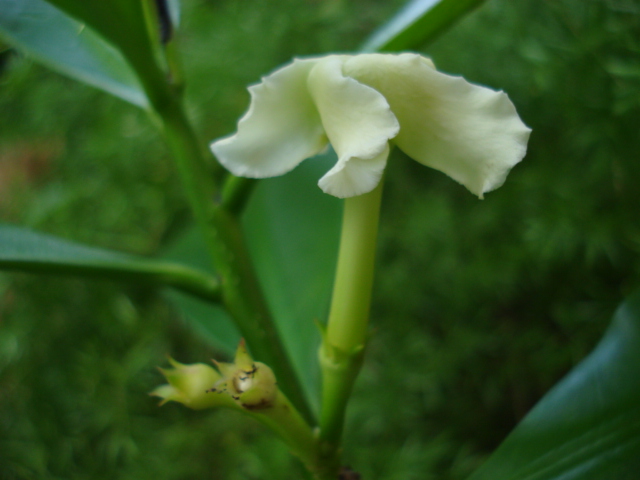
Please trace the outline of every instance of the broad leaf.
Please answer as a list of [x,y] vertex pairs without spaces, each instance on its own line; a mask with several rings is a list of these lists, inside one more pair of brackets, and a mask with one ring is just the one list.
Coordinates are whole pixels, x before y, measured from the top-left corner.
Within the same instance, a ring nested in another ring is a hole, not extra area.
[[145,107],[148,103],[145,95],[133,71],[120,53],[89,28],[42,0],[0,0],[0,33],[7,41],[30,54],[38,61],[61,73],[99,88],[139,106]]
[[485,0],[412,0],[401,11],[388,22],[374,32],[360,49],[367,52],[378,51],[397,51],[418,48],[433,40],[462,17],[481,4]]
[[42,273],[80,275],[114,279],[132,282],[142,282],[157,285],[167,285],[211,301],[217,298],[218,284],[215,278],[201,271],[177,263],[153,260],[77,244],[15,226],[0,224],[0,269]]
[[607,333],[595,350],[546,395],[484,465],[470,480],[637,480],[640,470],[640,294],[636,294],[619,308]]

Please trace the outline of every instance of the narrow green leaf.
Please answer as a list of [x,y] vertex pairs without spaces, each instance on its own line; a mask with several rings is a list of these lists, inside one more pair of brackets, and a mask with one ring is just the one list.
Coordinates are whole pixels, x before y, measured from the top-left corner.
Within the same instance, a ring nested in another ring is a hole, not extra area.
[[418,48],[433,40],[465,15],[480,5],[485,0],[412,0],[401,11],[388,22],[374,32],[360,49],[365,52],[372,52],[376,51],[385,52],[406,50]]
[[0,0],[0,36],[5,37],[7,42],[16,46],[34,57],[38,61],[61,73],[101,89],[141,107],[146,107],[148,103],[145,94],[134,73],[120,53],[89,28],[69,17],[43,0]]
[[636,480],[640,471],[640,294],[636,294],[619,308],[609,329],[597,348],[544,397],[484,465],[470,480]]
[[218,297],[218,282],[214,277],[203,272],[178,263],[153,260],[77,244],[15,226],[0,224],[0,269],[30,272],[80,275],[114,279],[132,282],[143,282],[156,285],[166,285],[210,301],[215,301]]

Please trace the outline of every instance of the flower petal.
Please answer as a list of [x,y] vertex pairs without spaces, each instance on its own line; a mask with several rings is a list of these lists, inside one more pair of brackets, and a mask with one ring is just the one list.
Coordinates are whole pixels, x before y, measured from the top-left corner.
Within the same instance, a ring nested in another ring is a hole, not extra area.
[[342,71],[343,62],[350,57],[334,55],[319,60],[309,74],[309,90],[319,112],[326,133],[339,158],[337,164],[319,181],[319,186],[327,193],[342,198],[363,194],[373,190],[380,181],[389,151],[388,140],[398,134],[399,124],[384,97],[372,88],[344,75]]
[[446,75],[436,71],[430,60],[415,54],[387,55],[370,54],[351,57],[344,64],[344,73],[376,89],[385,96],[401,125],[400,134],[393,140],[407,155],[421,163],[441,171],[461,183],[481,198],[483,194],[502,185],[510,169],[524,157],[530,129],[523,124],[506,94],[468,83],[463,78]]
[[263,78],[262,83],[249,87],[251,98],[250,108],[238,123],[238,131],[234,135],[220,139],[211,144],[211,149],[221,163],[235,175],[254,178],[261,178],[281,175],[291,170],[305,159],[317,154],[326,148],[327,142],[318,113],[309,94],[307,86],[307,78],[311,69],[317,63],[316,59],[296,60],[290,64]]
[[357,157],[344,157],[340,158],[334,167],[330,170],[319,180],[318,184],[325,193],[341,198],[353,196],[369,192],[375,188],[379,183],[385,168],[390,150],[388,142],[384,146],[383,151],[375,157],[370,159],[364,159]]

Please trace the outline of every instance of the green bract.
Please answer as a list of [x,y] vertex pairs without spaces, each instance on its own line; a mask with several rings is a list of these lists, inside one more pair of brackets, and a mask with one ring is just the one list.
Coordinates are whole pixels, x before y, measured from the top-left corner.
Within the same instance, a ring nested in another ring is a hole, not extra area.
[[198,364],[184,365],[170,358],[169,360],[174,369],[160,369],[169,383],[156,388],[151,394],[162,398],[162,404],[172,401],[179,402],[190,408],[199,409],[218,407],[227,407],[251,410],[262,410],[281,405],[283,401],[277,402],[278,392],[276,379],[270,367],[260,362],[254,362],[247,350],[243,339],[236,352],[234,363],[222,363],[214,362],[218,370],[204,364]]
[[248,87],[252,97],[250,108],[238,124],[238,130],[234,135],[215,141],[210,147],[221,163],[235,175],[256,178],[276,176],[288,172],[305,159],[321,152],[330,142],[338,156],[337,164],[319,180],[322,191],[341,198],[356,196],[373,190],[380,181],[392,143],[418,162],[444,172],[480,197],[503,183],[510,169],[524,157],[530,129],[524,125],[506,94],[469,83],[463,79],[438,72],[430,60],[417,54],[405,53],[400,55],[380,54],[340,55],[295,60],[264,78],[260,84]]
[[234,401],[228,396],[211,395],[210,391],[213,385],[222,380],[222,376],[212,367],[201,363],[188,365],[182,364],[172,359],[169,359],[173,369],[160,369],[169,383],[156,388],[151,394],[162,399],[161,405],[170,401],[181,403],[188,407],[196,410],[215,407],[235,407]]

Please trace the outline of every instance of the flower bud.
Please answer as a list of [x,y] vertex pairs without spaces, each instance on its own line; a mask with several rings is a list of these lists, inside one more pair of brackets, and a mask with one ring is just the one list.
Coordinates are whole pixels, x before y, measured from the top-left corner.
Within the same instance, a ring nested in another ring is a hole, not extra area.
[[220,406],[235,406],[234,402],[227,396],[212,395],[210,391],[213,385],[221,379],[221,375],[213,368],[202,363],[189,365],[182,364],[170,358],[169,361],[174,368],[160,370],[169,383],[158,387],[149,394],[162,398],[161,406],[170,401],[179,402],[192,409],[202,409]]
[[252,358],[248,353],[243,339],[239,344],[236,354],[234,363],[215,363],[223,378],[216,383],[211,392],[226,393],[241,407],[248,410],[259,410],[271,407],[276,400],[278,391],[276,379],[271,368],[261,362],[254,362]]
[[170,383],[157,388],[150,394],[162,398],[161,405],[170,401],[175,401],[181,403],[190,408],[199,409],[218,407],[228,407],[253,411],[260,411],[274,406],[278,397],[278,390],[275,376],[270,367],[260,362],[254,362],[247,350],[244,340],[241,340],[235,355],[234,363],[222,363],[214,362],[218,370],[204,364],[184,365],[172,359],[168,359],[174,369],[159,369]]
[[233,363],[214,363],[218,371],[211,367],[203,364],[184,365],[172,359],[168,359],[174,369],[160,369],[169,383],[158,387],[150,394],[162,398],[161,405],[172,400],[194,409],[225,407],[241,411],[263,423],[276,432],[306,465],[314,465],[317,461],[317,440],[313,431],[295,408],[278,388],[275,376],[271,368],[263,363],[254,361],[247,351],[244,340],[240,341]]

